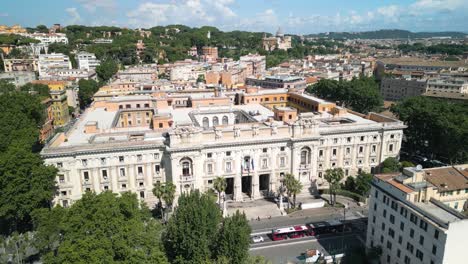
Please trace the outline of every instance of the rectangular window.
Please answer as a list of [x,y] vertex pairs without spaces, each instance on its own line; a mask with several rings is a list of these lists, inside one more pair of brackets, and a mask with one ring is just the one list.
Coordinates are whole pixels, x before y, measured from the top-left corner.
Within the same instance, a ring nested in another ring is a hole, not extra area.
[[125,177],[125,168],[120,168],[119,173],[120,177]]
[[281,151],[285,151],[285,147],[281,147],[280,150]]
[[361,142],[365,140],[365,137],[363,136],[360,137]]
[[85,181],[89,181],[89,172],[88,171],[84,171],[83,174],[84,179]]
[[395,234],[395,233],[393,229],[391,228],[389,228],[388,231],[388,235],[392,237],[393,239]]
[[435,245],[433,245],[432,250],[432,254],[436,255],[437,251],[437,246]]
[[158,173],[160,172],[160,165],[155,165],[155,172]]
[[262,159],[262,167],[263,169],[267,169],[268,167],[268,159]]
[[415,216],[412,212],[410,215],[410,221],[416,225],[417,225],[418,220],[416,214]]
[[102,170],[102,176],[104,180],[107,180],[108,174],[107,175],[107,170]]
[[363,146],[360,146],[359,149],[359,153],[361,153],[362,155],[363,151]]
[[265,153],[267,153],[267,148],[263,148],[262,152]]
[[371,148],[372,153],[375,153],[376,151],[376,145],[372,145],[372,150]]
[[119,162],[124,162],[124,156],[119,156]]
[[424,236],[420,235],[419,242],[420,245],[424,245]]
[[351,141],[351,137],[347,137],[347,142],[350,143]]
[[101,165],[105,165],[106,163],[106,158],[102,158],[100,159],[101,161]]
[[211,164],[207,164],[207,171],[209,174],[213,173],[213,164],[209,163]]
[[139,175],[143,174],[143,167],[137,167],[137,172]]
[[412,227],[410,230],[410,237],[413,238],[414,236],[414,230]]
[[226,154],[226,156],[231,156],[231,151],[227,151]]
[[389,144],[389,151],[390,153],[393,152],[393,144]]
[[427,222],[426,222],[422,220],[420,220],[420,228],[424,230],[425,231],[427,231]]
[[319,157],[323,157],[323,150],[319,150]]
[[64,163],[60,162],[56,164],[57,168],[62,168],[63,166],[63,164]]
[[59,175],[58,178],[59,176],[59,181],[60,183],[64,183],[65,182],[65,178],[64,175]]
[[407,256],[405,256],[404,260],[404,264],[410,264],[410,258]]
[[402,236],[399,236],[398,241],[399,244],[402,244]]
[[82,166],[87,166],[87,159],[82,159]]
[[154,158],[155,160],[159,160],[160,158],[160,154],[158,153],[154,153]]
[[397,257],[400,258],[401,254],[401,250],[399,249],[397,249]]
[[434,238],[437,239],[439,238],[439,230],[435,230],[434,234]]
[[400,230],[403,231],[404,231],[404,223],[402,222],[400,222]]
[[285,157],[280,157],[280,167],[285,167]]
[[406,248],[409,252],[413,253],[414,249],[414,247],[411,243],[407,242],[407,247]]
[[347,147],[346,150],[346,154],[349,155],[351,151],[351,148]]
[[391,223],[394,224],[395,223],[395,219],[394,215],[390,214],[390,218],[389,218]]
[[142,155],[140,154],[138,155],[137,156],[137,161],[142,161]]
[[383,211],[383,217],[386,218],[387,212],[385,208]]
[[416,250],[416,257],[422,261],[424,257],[423,253],[419,250]]
[[389,241],[387,241],[387,249],[390,249],[390,251],[392,247],[392,243]]
[[231,162],[226,162],[226,172],[231,172],[232,170],[231,166]]
[[207,158],[212,158],[212,153],[207,153]]
[[337,149],[333,149],[332,151],[332,155],[335,156],[336,156],[337,152]]

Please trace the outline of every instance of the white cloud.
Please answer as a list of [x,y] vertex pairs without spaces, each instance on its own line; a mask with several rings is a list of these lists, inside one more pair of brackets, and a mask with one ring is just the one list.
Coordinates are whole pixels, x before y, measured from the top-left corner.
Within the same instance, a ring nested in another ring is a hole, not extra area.
[[145,2],[141,4],[135,9],[128,12],[129,23],[131,26],[142,27],[149,27],[168,24],[176,24],[178,23],[198,26],[208,24],[216,25],[216,23],[229,20],[238,16],[230,7],[234,2],[234,0],[183,0],[181,1],[174,1],[167,3],[159,3]]
[[464,0],[418,0],[410,6],[413,12],[419,11],[420,12],[427,12],[448,11],[453,11],[461,7],[467,7],[468,5],[466,1]]
[[68,24],[74,24],[78,23],[81,19],[81,17],[76,8],[74,7],[69,7],[71,8],[66,8],[65,10],[70,17]]
[[115,0],[74,0],[77,2],[81,4],[84,8],[90,12],[94,12],[99,8],[110,10],[114,9],[116,6]]

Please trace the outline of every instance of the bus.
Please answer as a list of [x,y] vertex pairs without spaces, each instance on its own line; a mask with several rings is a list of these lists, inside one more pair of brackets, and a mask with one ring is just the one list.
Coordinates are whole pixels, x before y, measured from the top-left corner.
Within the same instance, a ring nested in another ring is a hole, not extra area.
[[299,225],[297,226],[280,228],[276,229],[273,229],[271,235],[272,240],[275,241],[281,240],[289,238],[296,238],[303,237],[307,235],[309,235],[309,229],[307,226],[303,225]]
[[343,223],[338,220],[332,220],[328,221],[323,221],[319,222],[309,223],[305,225],[300,225],[289,227],[285,227],[272,230],[271,235],[271,240],[275,241],[294,238],[298,238],[306,236],[317,236],[325,234],[330,234],[339,232],[343,231]]
[[343,231],[343,227],[344,227],[342,222],[338,220],[331,220],[329,221],[325,221],[317,222],[306,224],[309,230],[310,235],[315,236],[340,232]]

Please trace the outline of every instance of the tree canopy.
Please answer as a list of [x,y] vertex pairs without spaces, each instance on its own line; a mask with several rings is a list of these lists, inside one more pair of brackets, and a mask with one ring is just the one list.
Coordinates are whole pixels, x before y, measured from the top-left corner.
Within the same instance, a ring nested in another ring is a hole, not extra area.
[[80,104],[80,107],[83,109],[90,104],[91,104],[93,96],[99,89],[99,85],[96,81],[92,80],[90,80],[80,79],[78,83],[79,89],[78,96]]
[[343,169],[339,168],[336,168],[332,169],[327,169],[325,173],[324,178],[328,183],[329,184],[330,196],[330,203],[335,206],[336,200],[336,191],[341,188],[340,187],[340,183],[341,181],[344,177],[344,173]]
[[323,99],[337,102],[358,112],[363,113],[367,113],[371,111],[379,111],[383,104],[383,99],[380,94],[377,82],[373,78],[363,77],[358,78],[354,78],[350,81],[340,81],[325,79],[321,80],[315,84],[307,88],[307,92],[314,94]]
[[118,70],[118,65],[114,60],[110,59],[106,59],[105,61],[101,62],[101,64],[100,65],[96,67],[96,72],[101,81],[108,81]]
[[[43,210],[35,215],[35,222],[38,232],[38,238],[50,247],[45,249],[44,262],[49,263],[168,263],[160,241],[162,227],[155,219],[151,218],[149,210],[137,200],[136,194],[124,193],[119,197],[111,192],[104,192],[98,195],[88,192],[68,209],[57,207],[50,211]],[[52,239],[56,243],[50,243]],[[55,222],[55,226],[51,222]]]
[[468,162],[468,107],[463,103],[456,103],[421,96],[419,97],[411,97],[392,106],[391,111],[408,126],[405,130],[405,137],[404,146],[407,151],[414,153],[422,153],[428,156],[451,163],[464,163]]
[[178,206],[169,221],[165,232],[163,235],[163,239],[170,262],[172,263],[249,263],[248,252],[250,241],[250,234],[251,230],[245,215],[238,212],[229,217],[222,219],[220,211],[213,198],[208,194],[202,194],[197,190],[180,195],[178,202]]

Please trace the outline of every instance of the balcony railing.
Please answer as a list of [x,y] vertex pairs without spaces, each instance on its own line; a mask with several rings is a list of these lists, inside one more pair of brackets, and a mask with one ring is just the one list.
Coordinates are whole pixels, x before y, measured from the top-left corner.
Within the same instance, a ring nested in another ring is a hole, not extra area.
[[180,179],[182,182],[193,181],[194,179],[193,175],[180,175]]

